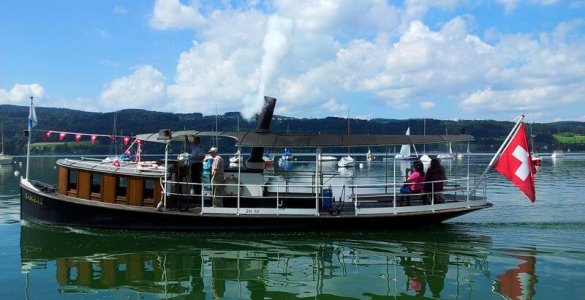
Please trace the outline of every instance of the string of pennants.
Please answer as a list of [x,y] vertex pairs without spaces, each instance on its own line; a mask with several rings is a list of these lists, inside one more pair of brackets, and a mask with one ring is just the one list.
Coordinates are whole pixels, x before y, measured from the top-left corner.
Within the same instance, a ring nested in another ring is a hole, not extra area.
[[[67,136],[74,136],[74,142],[80,142],[83,137],[89,137],[91,143],[93,146],[98,138],[107,138],[111,141],[115,141],[116,139],[121,138],[124,146],[128,146],[133,137],[129,136],[115,135],[97,134],[92,134],[71,132],[47,130],[43,130],[44,132],[44,137],[45,141],[49,141],[52,135],[57,135],[59,140],[59,141],[63,141]],[[144,141],[137,141],[143,144],[144,144]],[[136,141],[133,141],[133,145]]]

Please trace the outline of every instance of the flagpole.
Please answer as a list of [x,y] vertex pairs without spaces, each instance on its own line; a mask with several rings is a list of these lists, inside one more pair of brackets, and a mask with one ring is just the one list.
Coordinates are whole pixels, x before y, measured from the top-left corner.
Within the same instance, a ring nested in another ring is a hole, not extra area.
[[495,161],[502,151],[505,146],[509,143],[509,141],[514,134],[517,130],[519,126],[522,122],[525,116],[524,115],[520,115],[519,119],[516,123],[513,128],[505,139],[504,141],[492,158],[490,162],[484,171],[475,185],[473,189],[473,191],[477,190],[477,189],[482,182],[485,178],[486,175],[489,170],[493,165]]
[[32,97],[31,95],[30,100],[29,119],[27,123],[28,123],[28,136],[27,149],[26,168],[25,177],[28,182],[29,176],[30,156],[30,148],[32,133],[32,119],[33,99],[33,95]]

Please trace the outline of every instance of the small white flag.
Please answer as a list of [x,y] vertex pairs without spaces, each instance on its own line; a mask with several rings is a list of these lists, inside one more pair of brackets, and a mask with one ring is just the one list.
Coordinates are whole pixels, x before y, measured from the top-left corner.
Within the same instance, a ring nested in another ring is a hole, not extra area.
[[31,98],[31,103],[29,112],[28,123],[29,127],[35,127],[38,123],[36,114],[32,100]]

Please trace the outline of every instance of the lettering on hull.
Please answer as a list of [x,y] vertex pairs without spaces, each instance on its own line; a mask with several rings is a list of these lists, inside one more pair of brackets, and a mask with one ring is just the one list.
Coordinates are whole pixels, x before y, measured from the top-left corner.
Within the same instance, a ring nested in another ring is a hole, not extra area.
[[38,196],[39,195],[32,194],[28,192],[26,194],[25,192],[24,198],[29,201],[38,205],[44,205],[42,197]]

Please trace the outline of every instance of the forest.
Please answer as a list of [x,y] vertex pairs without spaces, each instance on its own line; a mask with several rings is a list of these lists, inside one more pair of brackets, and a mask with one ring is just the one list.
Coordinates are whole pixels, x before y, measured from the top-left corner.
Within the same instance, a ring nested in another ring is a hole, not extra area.
[[[123,148],[122,137],[168,129],[173,131],[187,129],[207,131],[249,131],[255,129],[255,120],[243,119],[239,112],[229,112],[222,115],[204,115],[200,113],[171,113],[132,109],[103,113],[81,111],[62,108],[37,107],[38,124],[32,131],[32,154],[110,154]],[[412,134],[457,134],[463,131],[474,136],[475,140],[471,145],[471,152],[495,152],[512,127],[512,122],[489,120],[480,120],[392,119],[377,118],[368,120],[358,119],[350,119],[350,133],[355,134],[404,134],[409,126]],[[527,129],[532,135],[533,148],[539,152],[551,152],[557,150],[585,151],[585,122],[528,123]],[[271,125],[271,132],[290,133],[348,133],[348,119],[336,117],[316,118],[295,118],[275,115]],[[26,138],[24,132],[26,128],[29,110],[27,106],[0,105],[0,120],[4,128],[4,153],[14,155],[22,155],[26,153]],[[46,139],[46,131],[59,131],[85,134],[80,141],[76,143],[74,134],[68,134],[61,142],[57,134],[52,134]],[[235,150],[233,141],[224,140],[219,142],[220,150],[225,153],[231,153]],[[113,140],[108,137],[98,137],[93,145],[90,141],[89,134],[110,135],[121,136]],[[428,151],[444,151],[445,145],[429,145]],[[163,149],[158,146],[144,148],[151,153],[159,153]],[[454,151],[463,151],[468,145],[454,145]],[[392,149],[371,149],[376,152],[392,151]],[[204,140],[204,144],[211,144],[216,142]],[[336,149],[324,149],[333,153]],[[356,152],[364,150],[356,148]]]

